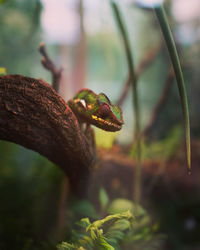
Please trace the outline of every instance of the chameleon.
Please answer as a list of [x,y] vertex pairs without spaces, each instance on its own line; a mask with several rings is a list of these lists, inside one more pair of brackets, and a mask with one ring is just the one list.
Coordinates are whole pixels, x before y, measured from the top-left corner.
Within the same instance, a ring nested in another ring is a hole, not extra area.
[[82,89],[71,99],[68,102],[68,104],[77,118],[80,124],[81,123],[85,123],[89,125],[93,125],[106,131],[115,132],[115,131],[119,131],[124,123],[121,109],[117,106],[112,104],[107,96],[103,93],[97,94],[92,91],[93,90],[87,89]]

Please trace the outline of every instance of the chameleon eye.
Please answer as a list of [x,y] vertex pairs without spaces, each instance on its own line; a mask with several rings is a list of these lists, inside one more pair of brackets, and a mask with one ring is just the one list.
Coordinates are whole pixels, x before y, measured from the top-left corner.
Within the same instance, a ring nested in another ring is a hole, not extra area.
[[104,118],[108,117],[111,111],[110,112],[110,107],[106,104],[104,104],[100,106],[99,111],[100,114],[102,118]]

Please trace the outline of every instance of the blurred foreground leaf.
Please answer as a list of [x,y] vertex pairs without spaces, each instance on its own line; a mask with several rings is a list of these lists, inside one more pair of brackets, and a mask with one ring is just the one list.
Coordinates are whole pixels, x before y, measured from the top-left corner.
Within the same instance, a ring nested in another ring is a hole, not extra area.
[[183,112],[185,129],[186,152],[187,160],[188,174],[191,174],[191,152],[190,131],[190,127],[189,112],[187,96],[184,81],[183,75],[176,47],[171,30],[170,29],[164,9],[162,5],[160,5],[154,9],[156,14],[165,40],[172,63],[175,74],[180,96],[181,104]]

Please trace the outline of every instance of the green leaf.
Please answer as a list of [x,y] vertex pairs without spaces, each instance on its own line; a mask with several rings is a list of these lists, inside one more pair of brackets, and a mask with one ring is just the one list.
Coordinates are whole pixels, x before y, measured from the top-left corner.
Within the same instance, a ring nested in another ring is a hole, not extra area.
[[110,226],[108,230],[111,231],[122,231],[126,230],[130,228],[130,221],[126,219],[121,219],[123,220],[119,220],[115,222],[112,226]]
[[99,246],[98,247],[99,250],[115,250],[105,239],[104,237],[100,237],[98,243]]
[[72,209],[72,211],[76,214],[81,216],[81,217],[85,216],[83,217],[88,217],[96,219],[98,217],[94,207],[91,203],[86,200],[79,200],[81,201],[77,201],[73,204]]
[[96,235],[94,227],[93,229],[92,227],[90,231],[91,237],[94,241],[95,240],[97,239],[97,235]]
[[134,206],[132,201],[125,199],[118,198],[118,199],[113,200],[109,207],[108,206],[108,211],[110,214],[121,213],[126,211],[129,210],[133,213],[134,213]]
[[79,226],[85,228],[89,226],[90,224],[91,226],[91,223],[89,219],[90,218],[82,218],[79,222],[75,223]]
[[[108,208],[108,212],[111,214],[121,213],[126,211],[129,210],[133,215],[135,212],[136,208],[135,204],[131,201],[127,199],[123,199],[119,198],[114,200],[113,201]],[[137,217],[140,217],[146,215],[146,212],[141,206],[137,205]]]
[[57,246],[57,249],[60,250],[72,250],[77,249],[77,246],[73,245],[75,244],[66,243],[68,242],[63,242]]
[[108,222],[113,223],[118,220],[123,219],[125,219],[129,220],[133,219],[133,216],[130,211],[125,211],[127,212],[118,213],[111,215],[108,216],[103,219],[99,220],[98,220],[94,222],[89,226],[88,226],[86,230],[88,231],[89,230],[96,230],[100,228],[106,223]]
[[169,26],[165,12],[165,11],[162,5],[161,5],[157,7],[156,6],[155,11],[166,43],[171,60],[175,74],[179,92],[181,103],[184,118],[185,132],[185,136],[186,146],[187,156],[188,174],[191,174],[191,152],[190,131],[190,127],[189,112],[187,96],[184,81],[183,75],[181,67],[180,62],[175,44],[172,33]]
[[107,205],[109,201],[108,195],[107,194],[104,188],[102,188],[100,189],[99,198],[102,210],[103,208],[104,210]]
[[84,236],[80,239],[78,241],[79,245],[83,246],[87,249],[92,249],[94,244],[92,238],[89,236],[85,236],[87,235]]

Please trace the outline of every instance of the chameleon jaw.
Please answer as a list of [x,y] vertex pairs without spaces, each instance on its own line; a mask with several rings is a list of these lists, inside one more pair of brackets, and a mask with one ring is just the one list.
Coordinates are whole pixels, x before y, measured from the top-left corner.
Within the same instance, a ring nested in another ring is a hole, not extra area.
[[122,125],[123,124],[118,125],[118,124],[107,121],[101,118],[94,115],[92,115],[92,119],[96,121],[98,121],[102,124],[108,127],[106,129],[105,127],[102,129],[109,131],[117,131],[121,129]]

